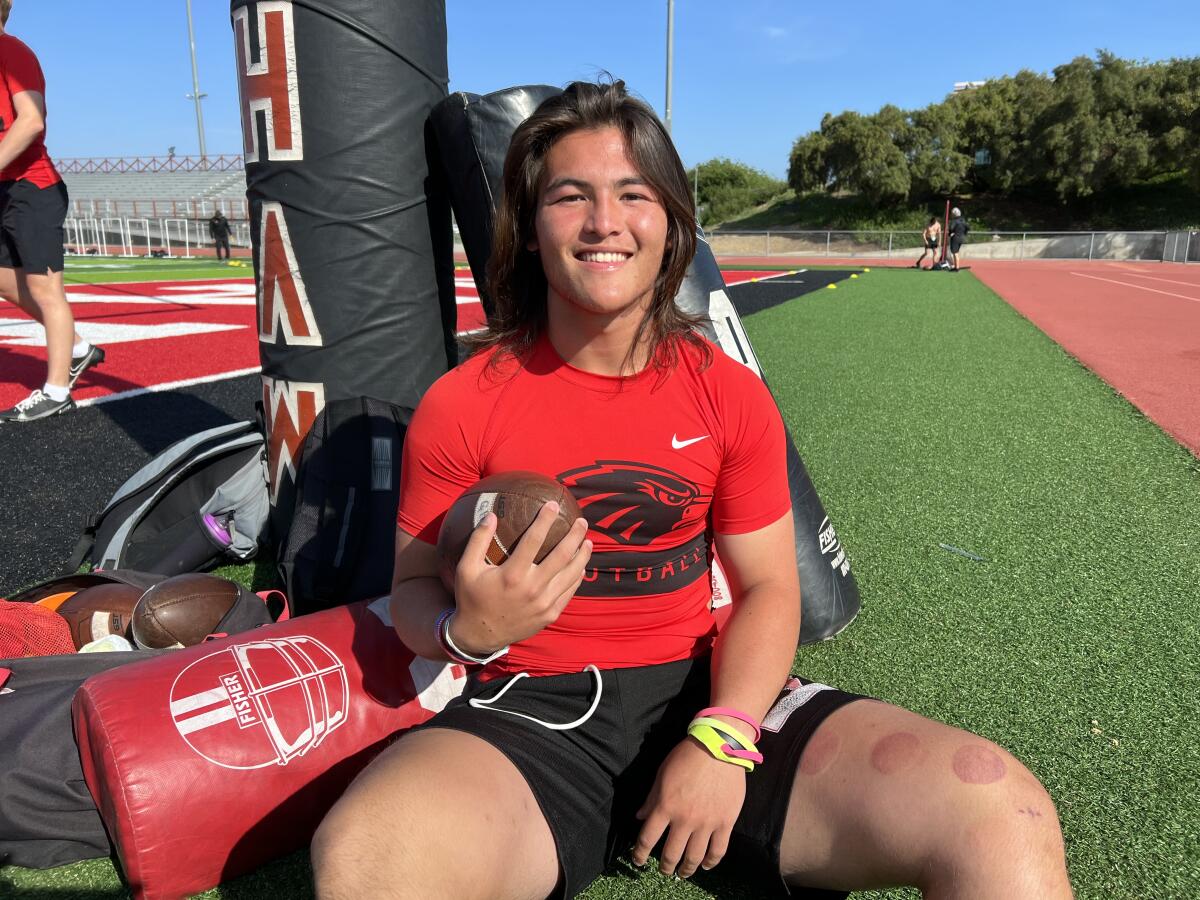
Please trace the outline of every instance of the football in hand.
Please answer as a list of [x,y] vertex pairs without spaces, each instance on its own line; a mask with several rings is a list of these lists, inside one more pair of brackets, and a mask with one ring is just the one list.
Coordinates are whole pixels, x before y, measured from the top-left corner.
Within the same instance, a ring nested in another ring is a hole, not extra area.
[[538,563],[565,537],[576,519],[582,516],[580,507],[567,488],[552,478],[530,471],[514,471],[487,476],[462,493],[447,511],[439,532],[437,545],[440,576],[447,589],[453,592],[456,567],[473,531],[489,512],[495,513],[497,520],[496,532],[484,555],[490,564],[499,565],[505,561],[546,502],[557,501],[561,507],[535,558]]

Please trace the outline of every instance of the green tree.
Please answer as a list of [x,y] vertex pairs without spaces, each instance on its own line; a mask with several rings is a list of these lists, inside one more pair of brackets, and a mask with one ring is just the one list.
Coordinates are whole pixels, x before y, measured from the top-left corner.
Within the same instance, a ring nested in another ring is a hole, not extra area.
[[759,170],[739,162],[724,158],[718,158],[700,164],[687,174],[697,186],[698,198],[701,208],[701,224],[705,225],[726,220],[768,201],[785,189],[785,183]]
[[961,151],[962,140],[956,108],[949,104],[934,104],[911,114],[902,147],[907,157],[914,195],[923,197],[940,196],[956,193],[963,184],[973,162],[973,156]]
[[1200,191],[1200,58],[1173,59],[1156,67],[1156,77],[1144,87],[1143,98],[1145,109],[1142,119],[1152,137],[1151,168],[1157,172],[1186,171],[1194,187]]
[[833,174],[826,159],[829,141],[821,131],[816,131],[797,139],[794,143],[790,156],[787,181],[789,186],[798,193],[826,190],[833,182]]
[[989,192],[1070,203],[1130,188],[1153,178],[1184,172],[1200,191],[1200,57],[1137,64],[1100,49],[1094,57],[1081,56],[1045,74],[1022,70],[910,113],[889,105],[870,116],[851,111],[824,115],[819,129],[795,139],[789,158],[788,183],[797,191],[854,192],[876,208],[915,198],[958,193],[965,185]]
[[[959,150],[970,157],[972,163],[968,176],[975,187],[1000,192],[1033,192],[1044,183],[1044,172],[1032,149],[1032,140],[1037,131],[1039,121],[1051,101],[1053,86],[1048,78],[1023,69],[1015,76],[989,81],[979,88],[950,96],[943,105],[955,110],[960,136]],[[989,162],[980,166],[973,162],[978,151],[987,151]]]
[[1082,56],[1054,70],[1054,100],[1045,112],[1036,144],[1044,156],[1047,180],[1061,201],[1080,199],[1111,188],[1125,187],[1148,175],[1152,137],[1143,127],[1141,114],[1144,104],[1139,97],[1138,81],[1146,79],[1147,72],[1139,72],[1111,54],[1101,51],[1096,60]]
[[828,114],[822,119],[819,142],[800,140],[793,146],[790,185],[797,190],[811,189],[824,180],[823,189],[831,192],[846,191],[859,193],[875,206],[894,204],[907,199],[911,185],[908,161],[900,147],[905,138],[908,126],[904,114],[894,106],[887,106],[871,117],[850,111],[834,116]]

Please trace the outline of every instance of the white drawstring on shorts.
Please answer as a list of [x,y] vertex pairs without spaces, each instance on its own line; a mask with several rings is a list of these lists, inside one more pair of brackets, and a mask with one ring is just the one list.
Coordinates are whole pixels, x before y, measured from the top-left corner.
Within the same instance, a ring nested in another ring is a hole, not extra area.
[[548,729],[564,731],[573,729],[582,725],[594,714],[601,700],[603,687],[601,673],[595,665],[589,664],[583,671],[591,671],[595,677],[596,685],[596,693],[587,712],[575,721],[559,724],[546,722],[528,714],[492,706],[497,701],[522,678],[530,677],[526,671],[518,673],[494,696],[485,700],[473,698],[468,701],[470,707],[516,716],[536,723]]

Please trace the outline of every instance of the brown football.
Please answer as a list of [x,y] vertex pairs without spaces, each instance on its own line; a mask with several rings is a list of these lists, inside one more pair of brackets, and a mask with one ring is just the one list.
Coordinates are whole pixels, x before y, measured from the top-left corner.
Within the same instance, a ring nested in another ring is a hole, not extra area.
[[448,590],[453,591],[455,569],[473,530],[489,511],[497,515],[497,528],[491,545],[486,552],[487,561],[497,566],[503,563],[545,503],[553,500],[560,504],[560,510],[536,557],[540,563],[567,533],[576,519],[582,516],[579,505],[566,487],[552,478],[531,471],[515,471],[487,476],[465,491],[455,501],[447,512],[440,529],[437,544],[440,575]]
[[143,649],[163,649],[192,646],[199,643],[216,630],[221,620],[238,601],[240,590],[237,584],[227,579],[208,574],[190,573],[169,578],[148,589],[138,601],[133,613],[132,634],[134,644]]
[[114,633],[128,639],[134,609],[142,593],[141,588],[119,583],[105,583],[78,591],[57,605],[54,610],[69,624],[72,640],[77,650],[92,641]]

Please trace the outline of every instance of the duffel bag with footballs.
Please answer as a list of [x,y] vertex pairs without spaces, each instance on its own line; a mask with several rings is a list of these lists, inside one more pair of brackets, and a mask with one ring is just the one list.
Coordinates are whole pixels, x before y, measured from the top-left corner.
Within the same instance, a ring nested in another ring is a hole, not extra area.
[[[283,594],[272,590],[257,595],[227,579],[209,575],[167,576],[121,569],[63,576],[21,591],[0,604],[0,760],[0,863],[39,869],[111,854],[111,845],[92,796],[85,783],[71,719],[71,704],[77,690],[90,676],[170,653],[167,649],[130,649],[139,634],[145,647],[170,648],[199,643],[213,635],[241,633],[288,616]],[[75,652],[120,649],[124,652]]]
[[[36,622],[50,612],[63,622],[69,643],[58,637],[63,625],[43,629],[54,636],[52,652],[143,649],[170,649],[197,644],[212,636],[226,636],[288,618],[287,602],[281,591],[254,592],[232,580],[209,574],[193,573],[171,576],[116,568],[59,577],[21,591],[7,601],[0,614],[25,604],[38,607]],[[11,631],[7,640],[0,640],[5,652],[0,657],[46,655],[28,642],[24,648]]]

